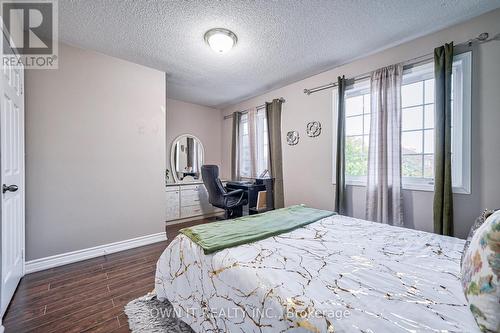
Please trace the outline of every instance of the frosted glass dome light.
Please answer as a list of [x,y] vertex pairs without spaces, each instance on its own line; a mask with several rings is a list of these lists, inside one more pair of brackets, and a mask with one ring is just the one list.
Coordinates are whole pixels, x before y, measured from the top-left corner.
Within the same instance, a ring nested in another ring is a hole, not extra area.
[[237,41],[237,37],[234,33],[229,30],[221,28],[215,28],[206,32],[204,36],[205,41],[210,47],[214,52],[221,54],[225,53],[232,49],[236,45]]

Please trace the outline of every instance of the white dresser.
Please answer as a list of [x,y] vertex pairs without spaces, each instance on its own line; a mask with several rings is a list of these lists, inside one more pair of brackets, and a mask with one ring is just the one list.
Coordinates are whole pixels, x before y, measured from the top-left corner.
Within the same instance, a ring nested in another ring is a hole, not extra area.
[[174,223],[178,220],[191,219],[197,217],[201,218],[211,216],[217,213],[223,212],[223,210],[213,207],[208,201],[208,194],[204,185],[201,183],[195,182],[197,183],[183,183],[167,184],[166,188],[167,210],[167,222],[170,224]]

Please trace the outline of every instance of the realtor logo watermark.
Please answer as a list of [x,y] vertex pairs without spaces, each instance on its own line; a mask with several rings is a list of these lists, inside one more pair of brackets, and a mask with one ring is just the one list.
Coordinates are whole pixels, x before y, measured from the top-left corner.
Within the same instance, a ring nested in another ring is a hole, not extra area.
[[9,66],[19,66],[21,63],[27,69],[58,69],[58,25],[57,0],[1,0],[1,15],[3,23],[2,27],[4,34],[2,52],[2,64]]

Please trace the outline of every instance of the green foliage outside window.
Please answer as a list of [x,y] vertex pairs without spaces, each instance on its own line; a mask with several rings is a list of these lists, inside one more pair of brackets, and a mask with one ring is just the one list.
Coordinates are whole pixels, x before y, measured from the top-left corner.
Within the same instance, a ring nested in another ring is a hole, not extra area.
[[367,176],[368,158],[367,152],[363,152],[363,142],[361,138],[351,137],[347,137],[346,140],[345,151],[345,155],[346,175],[351,176]]
[[422,156],[420,155],[410,155],[408,156],[403,156],[402,165],[402,176],[405,177],[422,177],[422,166],[421,162],[422,160]]
[[[346,137],[345,154],[346,175],[351,176],[367,176],[368,160],[368,147],[363,148],[363,142],[361,137]],[[402,165],[402,175],[405,177],[422,177],[422,165],[421,156],[417,155],[403,156]],[[430,169],[429,173],[432,173],[432,163],[429,169]],[[406,153],[413,153],[415,152],[409,151]]]

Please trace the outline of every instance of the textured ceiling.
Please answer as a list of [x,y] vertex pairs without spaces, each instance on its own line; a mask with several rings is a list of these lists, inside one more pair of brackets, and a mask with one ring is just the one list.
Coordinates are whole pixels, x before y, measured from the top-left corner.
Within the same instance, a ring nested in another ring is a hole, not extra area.
[[[364,54],[436,31],[500,7],[500,0],[337,0],[219,1],[74,0],[59,0],[59,39],[65,42],[168,72],[168,97],[208,106],[221,107],[234,103],[331,68]],[[228,28],[238,35],[238,43],[236,48],[224,55],[216,54],[204,44],[203,33],[214,27]]]

